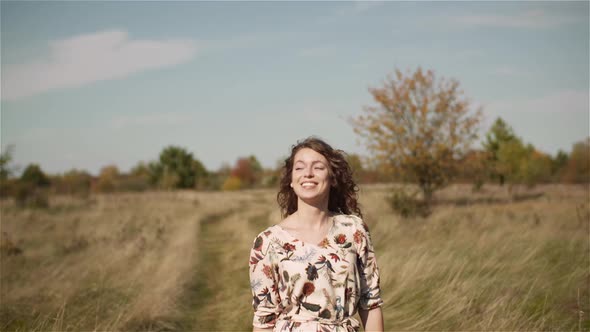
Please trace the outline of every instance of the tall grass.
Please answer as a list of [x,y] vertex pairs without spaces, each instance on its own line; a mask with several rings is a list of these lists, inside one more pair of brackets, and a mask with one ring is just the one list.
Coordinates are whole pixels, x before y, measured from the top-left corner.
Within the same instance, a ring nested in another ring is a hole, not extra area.
[[[248,272],[248,255],[254,236],[268,226],[281,221],[272,189],[229,193],[171,192],[101,195],[83,199],[52,197],[49,210],[21,209],[3,200],[1,214],[0,331],[74,331],[251,330],[252,311]],[[469,186],[453,186],[438,194],[434,213],[427,218],[401,218],[392,212],[387,199],[390,186],[362,187],[361,204],[372,235],[380,270],[386,330],[590,330],[589,257],[589,222],[588,188],[572,186],[546,186],[510,198],[502,188],[485,187],[483,192],[471,193]]]

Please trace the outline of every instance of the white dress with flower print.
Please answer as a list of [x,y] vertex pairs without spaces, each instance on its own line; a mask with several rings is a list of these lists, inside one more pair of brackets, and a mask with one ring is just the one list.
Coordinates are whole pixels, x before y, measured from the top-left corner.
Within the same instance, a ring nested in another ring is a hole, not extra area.
[[381,306],[383,302],[380,296],[379,273],[367,225],[359,218],[352,215],[338,215],[333,218],[329,233],[320,244],[316,245],[298,240],[278,225],[271,226],[256,236],[250,256],[250,278],[253,297],[254,316],[253,325],[260,328],[271,328],[275,331],[357,331],[360,323],[353,317],[359,308],[367,310]]

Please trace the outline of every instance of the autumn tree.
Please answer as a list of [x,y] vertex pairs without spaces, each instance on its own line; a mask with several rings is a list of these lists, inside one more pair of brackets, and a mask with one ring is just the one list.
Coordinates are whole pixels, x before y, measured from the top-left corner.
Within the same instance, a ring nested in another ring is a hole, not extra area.
[[551,172],[551,157],[537,150],[530,144],[526,145],[518,138],[511,141],[500,144],[497,156],[497,169],[504,177],[505,182],[508,183],[508,192],[512,193],[514,185],[525,184],[528,186],[533,186],[539,182],[549,179]]
[[364,113],[351,121],[355,132],[365,139],[367,148],[378,161],[401,175],[406,179],[417,183],[423,195],[424,200],[428,205],[435,191],[445,186],[456,174],[457,162],[468,150],[471,144],[477,137],[477,126],[480,122],[481,114],[480,110],[472,112],[469,101],[463,97],[457,80],[440,79],[430,70],[425,72],[419,67],[415,72],[405,74],[396,69],[394,76],[388,76],[382,86],[368,89],[377,105],[364,107]]
[[82,170],[72,169],[58,177],[54,186],[54,190],[58,193],[72,195],[76,194],[85,197],[89,194],[92,182],[92,176],[87,172]]
[[480,190],[485,182],[488,175],[487,167],[488,155],[487,151],[479,150],[472,150],[465,154],[464,158],[460,161],[459,180],[467,182],[471,182],[473,185],[473,190],[475,191]]
[[101,168],[96,185],[95,190],[99,192],[112,192],[118,189],[118,180],[120,176],[120,173],[116,165],[109,165]]
[[575,143],[573,146],[564,171],[564,181],[572,183],[586,183],[590,182],[590,137],[585,140]]
[[240,183],[242,187],[252,187],[256,185],[260,180],[263,173],[263,169],[261,165],[255,156],[252,155],[248,157],[240,158],[236,161],[235,165],[231,171],[230,176],[240,179]]

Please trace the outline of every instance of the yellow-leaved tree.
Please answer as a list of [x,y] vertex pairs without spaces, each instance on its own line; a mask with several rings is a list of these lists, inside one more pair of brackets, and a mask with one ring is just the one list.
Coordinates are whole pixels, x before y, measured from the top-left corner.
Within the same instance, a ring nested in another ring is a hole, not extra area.
[[424,202],[429,205],[435,191],[445,186],[457,173],[458,163],[469,150],[471,144],[477,137],[477,127],[481,120],[481,110],[472,110],[470,102],[462,96],[458,81],[435,77],[433,70],[424,71],[420,67],[413,72],[403,73],[399,70],[395,70],[395,75],[388,76],[381,87],[368,88],[377,104],[365,107],[363,114],[350,120],[355,132],[363,138],[374,159],[407,180],[417,184],[423,195]]

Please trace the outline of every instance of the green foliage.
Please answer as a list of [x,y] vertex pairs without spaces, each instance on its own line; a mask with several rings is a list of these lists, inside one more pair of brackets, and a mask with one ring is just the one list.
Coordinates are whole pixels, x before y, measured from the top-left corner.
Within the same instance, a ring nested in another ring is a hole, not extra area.
[[[486,135],[486,139],[483,143],[484,149],[488,152],[489,160],[489,166],[488,168],[489,176],[493,181],[497,181],[501,186],[505,183],[507,174],[506,173],[505,166],[501,165],[500,166],[499,155],[503,145],[510,144],[520,144],[520,139],[515,134],[513,130],[503,119],[498,117]],[[506,150],[505,146],[504,150]]]
[[509,183],[511,187],[517,184],[525,184],[528,186],[533,186],[537,183],[549,180],[552,173],[552,161],[551,157],[536,150],[531,144],[525,145],[519,137],[517,137],[512,128],[502,119],[498,118],[486,136],[486,140],[483,145],[486,150],[488,158],[488,162],[487,171],[490,178],[500,184]]
[[13,145],[9,145],[4,151],[0,153],[0,183],[1,183],[6,180],[13,174],[13,170],[10,164],[12,160],[13,150],[14,152],[14,147]]
[[20,179],[21,182],[32,186],[33,187],[46,187],[50,185],[49,179],[42,170],[38,164],[29,164],[25,169]]
[[423,200],[417,199],[417,193],[409,194],[403,189],[394,189],[391,194],[387,196],[387,200],[394,212],[405,218],[420,216],[421,217],[426,217],[431,214],[430,205]]
[[196,160],[191,153],[180,147],[172,146],[167,146],[160,154],[158,162],[153,162],[148,165],[151,177],[151,182],[165,188],[193,188],[198,184],[198,180],[207,176],[207,171],[200,161]]
[[530,144],[526,146],[518,139],[500,144],[500,148],[497,154],[497,170],[510,185],[521,184],[525,184],[528,186],[533,186],[539,182],[548,179],[551,173],[551,161],[550,157],[538,151]]
[[550,156],[544,154],[538,151],[533,150],[527,157],[522,160],[521,168],[522,176],[522,182],[528,186],[531,187],[538,183],[549,179],[551,174],[551,160]]

